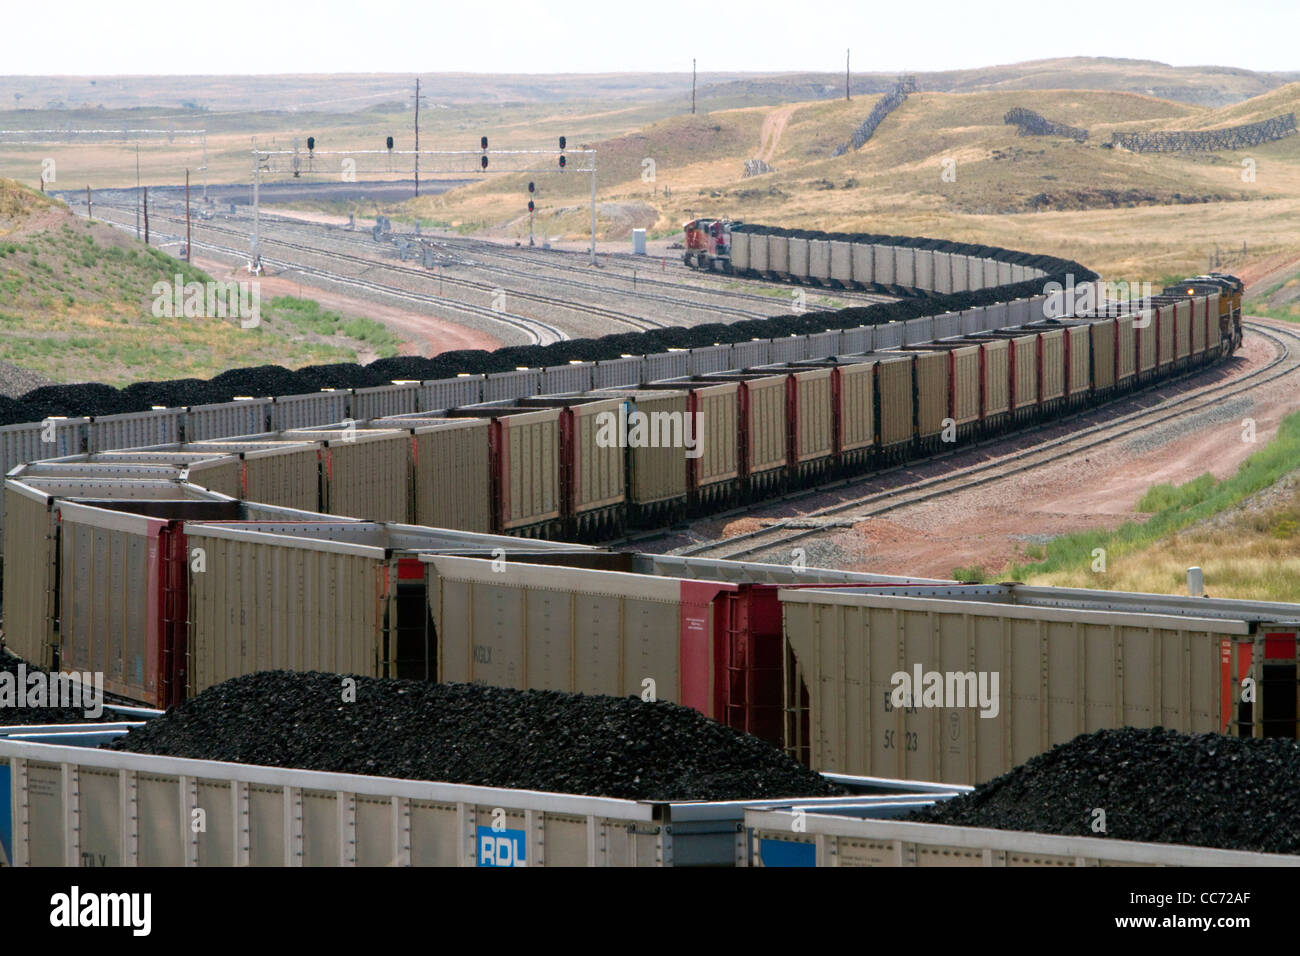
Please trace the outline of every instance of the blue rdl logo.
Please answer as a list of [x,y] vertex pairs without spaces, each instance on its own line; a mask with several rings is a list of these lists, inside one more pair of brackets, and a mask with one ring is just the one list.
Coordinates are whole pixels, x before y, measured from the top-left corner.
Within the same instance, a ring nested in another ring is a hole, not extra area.
[[489,826],[478,826],[477,830],[478,852],[476,865],[480,867],[521,867],[525,865],[526,857],[526,833],[522,830],[505,830],[495,831]]
[[760,844],[760,856],[764,867],[816,867],[816,844],[767,839],[761,839]]

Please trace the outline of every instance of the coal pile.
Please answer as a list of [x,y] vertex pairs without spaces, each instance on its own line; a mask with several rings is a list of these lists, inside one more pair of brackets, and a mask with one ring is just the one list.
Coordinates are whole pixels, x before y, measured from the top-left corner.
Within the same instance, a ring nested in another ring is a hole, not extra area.
[[117,750],[293,768],[646,800],[720,800],[843,794],[842,790],[757,738],[723,726],[690,709],[670,703],[549,691],[521,691],[477,685],[356,677],[355,702],[343,702],[344,677],[332,674],[274,671],[231,679],[206,691],[105,746]]
[[[106,710],[98,717],[88,719],[83,708],[71,707],[55,707],[5,706],[0,703],[0,726],[47,724],[63,724],[120,720],[119,716]],[[0,674],[10,674],[15,682],[30,675],[47,673],[40,668],[23,662],[6,651],[0,649]]]
[[[1187,735],[1157,727],[1150,729],[1123,728],[1082,735],[977,788],[973,792],[913,813],[909,819],[932,823],[1288,854],[1300,853],[1300,744],[1288,739],[1238,738],[1215,734]],[[1105,832],[1093,831],[1096,809],[1104,810]]]

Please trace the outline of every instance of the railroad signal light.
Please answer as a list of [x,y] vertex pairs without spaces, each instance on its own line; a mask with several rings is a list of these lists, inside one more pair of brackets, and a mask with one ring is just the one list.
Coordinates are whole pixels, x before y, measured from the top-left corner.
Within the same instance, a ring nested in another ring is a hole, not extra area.
[[566,166],[566,158],[562,153],[559,157],[559,167],[563,170]]
[[481,139],[481,149],[486,150],[488,149],[488,138],[484,135]]
[[528,210],[530,213],[534,212],[534,201],[530,199],[528,202]]
[[481,169],[486,170],[489,164],[489,158],[485,155],[481,157]]
[[559,147],[562,152],[566,147],[566,136],[559,136]]
[[394,146],[394,140],[392,136],[387,136],[386,141],[387,149],[391,151]]
[[308,136],[307,139],[307,146],[309,153],[314,152],[315,140],[314,136]]
[[528,191],[531,195],[535,192],[535,183],[531,181],[528,184]]

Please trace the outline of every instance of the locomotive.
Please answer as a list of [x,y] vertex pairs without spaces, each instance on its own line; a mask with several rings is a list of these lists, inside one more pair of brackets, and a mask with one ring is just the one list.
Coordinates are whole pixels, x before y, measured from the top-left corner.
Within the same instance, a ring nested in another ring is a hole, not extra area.
[[1221,339],[1227,342],[1229,349],[1236,349],[1242,345],[1242,304],[1244,284],[1240,278],[1226,273],[1213,272],[1187,278],[1162,290],[1162,295],[1192,296],[1219,293],[1219,324]]
[[729,274],[733,272],[731,261],[731,228],[739,223],[724,219],[702,219],[693,220],[684,224],[685,246],[684,261],[687,266],[706,271],[719,271]]

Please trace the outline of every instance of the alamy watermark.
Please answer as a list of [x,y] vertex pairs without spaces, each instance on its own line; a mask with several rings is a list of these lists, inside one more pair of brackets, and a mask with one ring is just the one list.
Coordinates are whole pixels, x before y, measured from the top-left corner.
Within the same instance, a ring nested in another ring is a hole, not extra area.
[[999,674],[995,672],[948,672],[924,671],[921,663],[916,663],[911,674],[902,670],[891,675],[891,704],[897,708],[918,707],[958,708],[979,707],[981,718],[996,718],[1000,710],[999,695]]
[[28,672],[25,664],[20,662],[16,672],[0,671],[0,724],[5,723],[4,710],[11,708],[56,708],[81,709],[87,719],[97,719],[103,714],[104,688],[104,676],[101,672],[65,673],[49,673],[39,670]]
[[154,318],[239,318],[241,327],[247,329],[260,326],[260,282],[247,280],[222,282],[210,281],[205,283],[193,282],[185,283],[183,274],[175,274],[173,284],[162,281],[155,283],[151,290],[154,297],[151,310]]
[[[1050,319],[1059,319],[1102,308],[1117,308],[1123,312],[1139,312],[1143,302],[1154,294],[1152,284],[1148,282],[1104,281],[1092,281],[1076,284],[1072,274],[1067,274],[1065,285],[1053,280],[1044,284],[1043,293],[1046,297],[1043,303],[1043,317]],[[1151,320],[1148,313],[1142,321],[1142,327]]]
[[704,419],[701,413],[667,411],[645,412],[637,410],[629,412],[626,404],[620,406],[618,412],[607,411],[596,414],[596,445],[603,448],[683,448],[687,458],[700,458],[703,452]]

